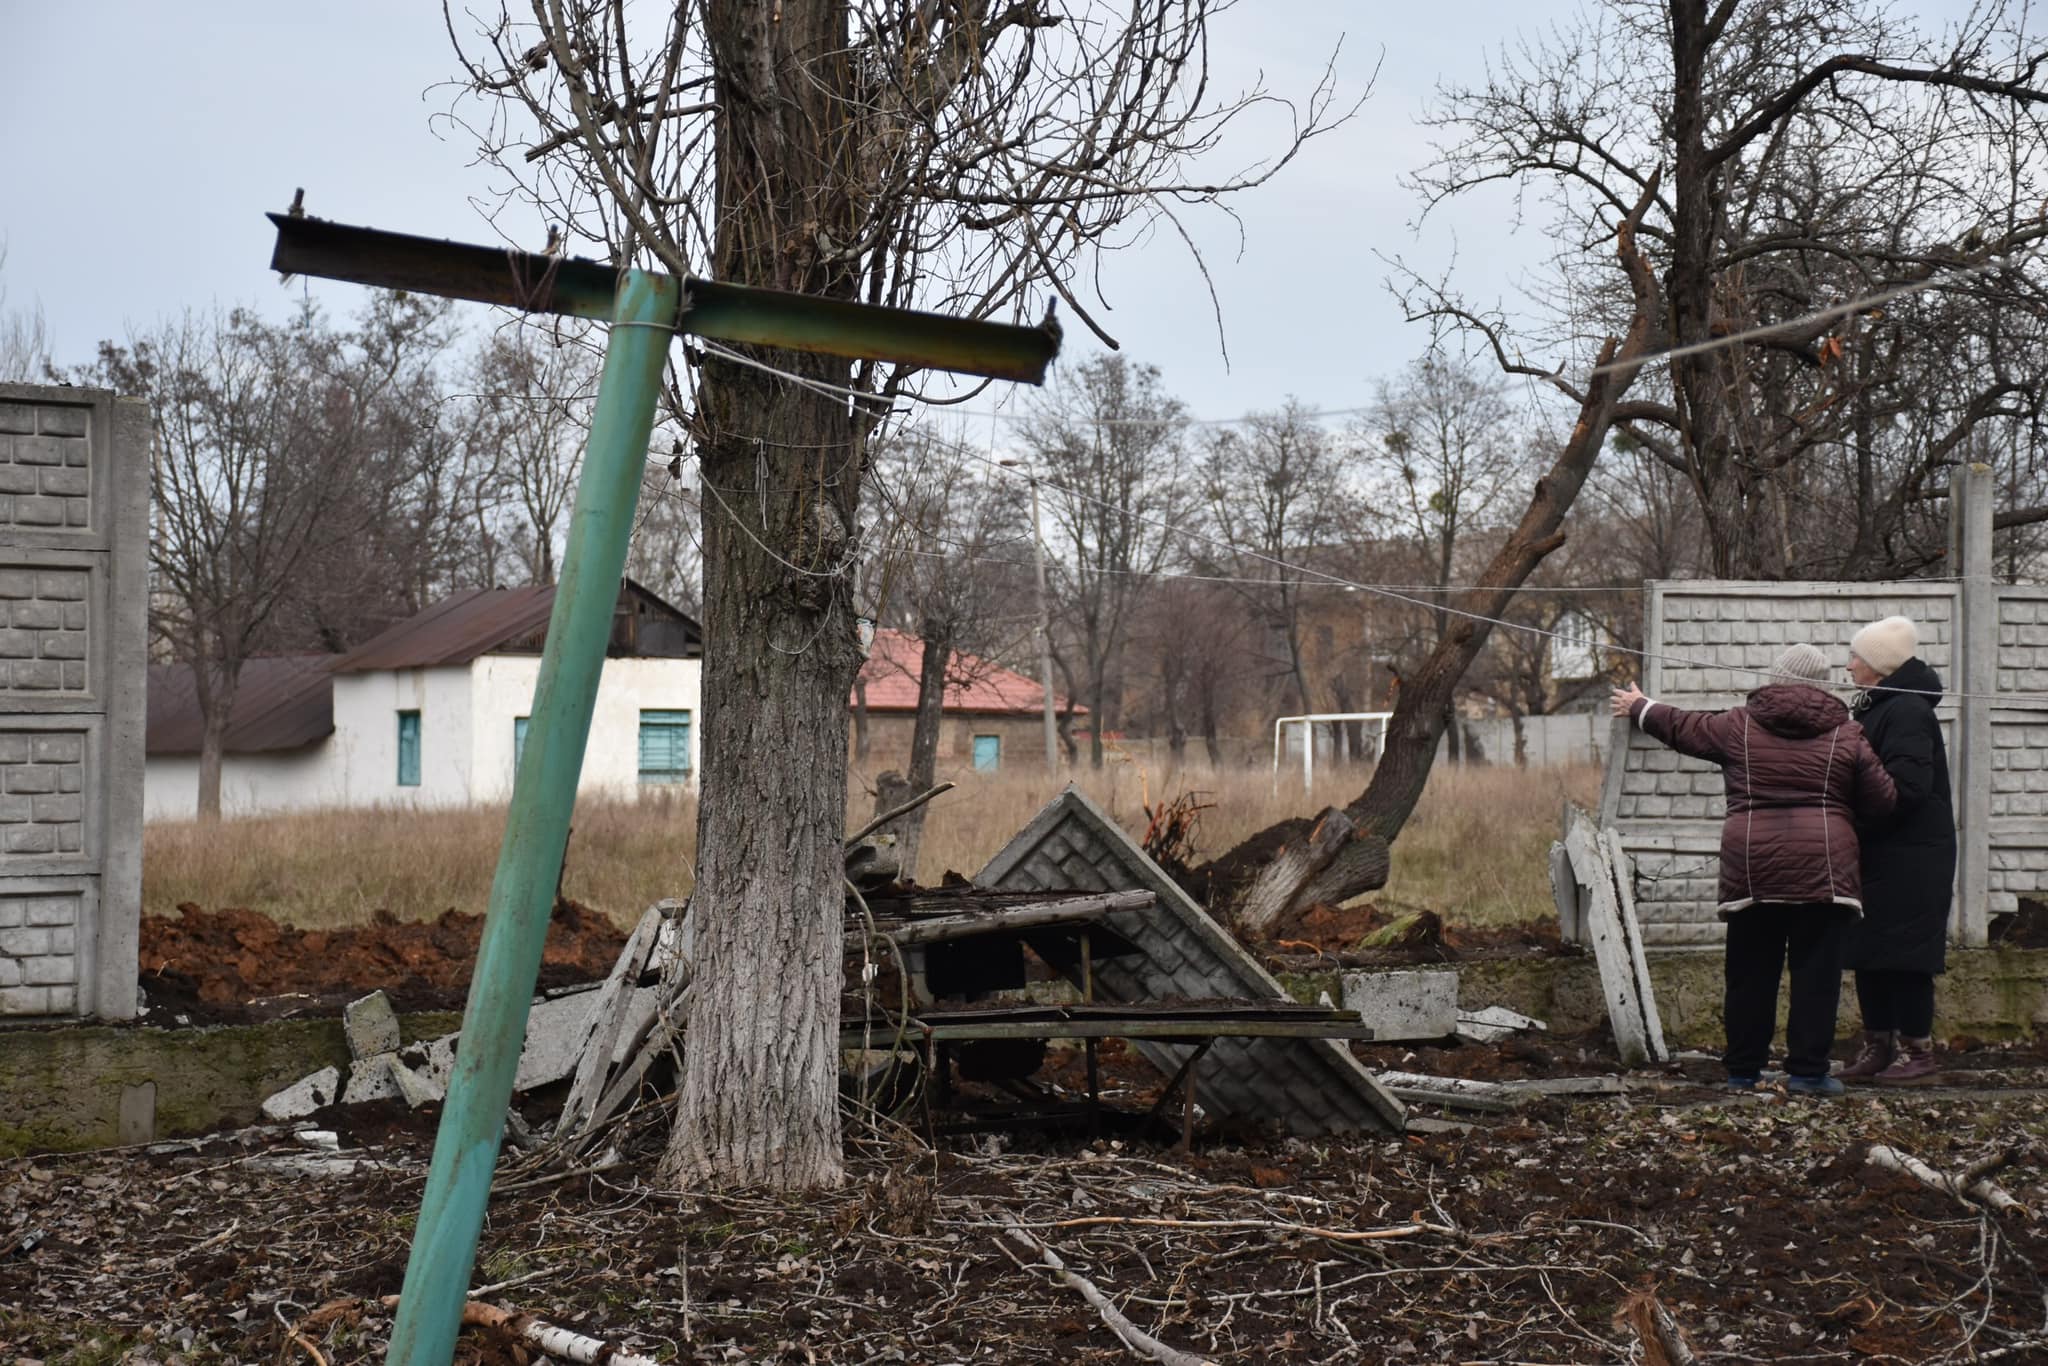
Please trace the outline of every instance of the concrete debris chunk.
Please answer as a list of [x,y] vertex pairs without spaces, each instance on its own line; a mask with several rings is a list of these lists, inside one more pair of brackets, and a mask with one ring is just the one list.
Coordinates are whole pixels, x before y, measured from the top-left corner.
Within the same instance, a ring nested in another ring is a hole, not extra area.
[[359,1061],[394,1052],[400,1047],[401,1037],[398,1018],[386,994],[381,989],[343,1006],[343,1028],[352,1058]]
[[310,1075],[266,1099],[260,1108],[268,1118],[279,1121],[305,1117],[333,1103],[341,1089],[341,1075],[337,1067],[329,1066]]
[[1491,1043],[1525,1032],[1547,1032],[1546,1022],[1499,1006],[1489,1006],[1479,1011],[1459,1011],[1455,1033],[1459,1038],[1474,1042]]
[[1447,970],[1350,971],[1340,978],[1344,1009],[1358,1012],[1361,1023],[1372,1028],[1374,1041],[1438,1039],[1454,1034],[1459,1024],[1458,973]]

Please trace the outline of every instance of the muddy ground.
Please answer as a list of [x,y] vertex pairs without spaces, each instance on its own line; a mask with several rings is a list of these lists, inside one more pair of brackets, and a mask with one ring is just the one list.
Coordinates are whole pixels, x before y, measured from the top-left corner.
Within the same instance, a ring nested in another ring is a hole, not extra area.
[[[2048,1130],[2048,1071],[2037,1052],[1981,1050],[1942,1087],[1805,1103],[1772,1091],[1734,1098],[1702,1086],[1709,1064],[1634,1073],[1627,1095],[1487,1116],[1466,1134],[1301,1140],[1202,1136],[1188,1155],[1165,1143],[992,1135],[942,1139],[936,1151],[908,1132],[854,1134],[845,1189],[803,1201],[672,1192],[655,1179],[663,1116],[621,1135],[625,1161],[603,1172],[560,1173],[515,1153],[504,1164],[473,1283],[488,1298],[663,1360],[686,1362],[1109,1362],[1134,1360],[1077,1292],[1051,1278],[1006,1229],[1019,1226],[1106,1293],[1135,1324],[1179,1349],[1216,1362],[1609,1362],[1651,1360],[1633,1328],[1654,1293],[1703,1361],[2048,1361],[2048,1236],[2028,1217],[1994,1214],[1866,1164],[1872,1142],[1893,1144],[1948,1172],[2019,1149],[1998,1180],[2029,1209],[2048,1207],[2039,1140]],[[365,1362],[380,1357],[424,1175],[432,1117],[384,1109],[328,1113],[348,1156],[379,1165],[324,1177],[268,1169],[279,1153],[306,1153],[286,1130],[244,1131],[197,1145],[0,1163],[0,1360],[63,1363]],[[1546,1041],[1521,1049],[1414,1050],[1428,1070],[1565,1075],[1601,1068],[1596,1041]],[[517,1362],[509,1343],[470,1332],[459,1361]],[[1136,1060],[1107,1053],[1109,1082],[1135,1082]]]
[[[461,1009],[475,961],[483,918],[450,910],[432,922],[403,923],[381,912],[368,927],[331,931],[303,931],[247,909],[209,910],[184,902],[175,917],[145,916],[140,925],[140,979],[149,1007],[149,1023],[239,1023],[290,1016],[337,1014],[344,1002],[383,988],[400,1010]],[[566,899],[558,902],[551,919],[539,985],[541,990],[603,979],[615,962],[626,938],[605,915]]]

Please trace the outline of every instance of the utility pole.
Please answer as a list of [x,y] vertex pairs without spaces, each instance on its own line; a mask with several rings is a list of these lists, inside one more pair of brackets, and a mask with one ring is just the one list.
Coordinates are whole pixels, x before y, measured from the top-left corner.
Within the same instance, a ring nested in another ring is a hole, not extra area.
[[1047,593],[1038,477],[1034,474],[1030,478],[1034,532],[1034,548],[1040,653],[1045,755],[1048,774],[1059,770],[1053,686],[1049,609]]
[[452,1360],[552,907],[669,345],[678,333],[732,342],[889,361],[1038,384],[1059,346],[1056,329],[1017,327],[622,268],[602,263],[446,242],[305,217],[296,202],[291,213],[270,216],[278,231],[273,270],[597,320],[610,325],[604,367],[540,667],[527,744],[519,764],[462,1029],[463,1047],[449,1082],[386,1360],[388,1366],[444,1366]]

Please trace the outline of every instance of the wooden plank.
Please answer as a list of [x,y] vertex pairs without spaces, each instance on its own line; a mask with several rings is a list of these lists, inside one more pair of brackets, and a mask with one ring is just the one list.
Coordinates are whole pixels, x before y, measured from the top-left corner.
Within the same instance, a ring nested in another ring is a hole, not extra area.
[[600,989],[600,1000],[591,1017],[591,1031],[586,1039],[570,1091],[556,1125],[564,1133],[578,1127],[599,1096],[602,1083],[610,1069],[634,988],[656,944],[663,921],[663,911],[658,904],[645,910]]
[[1117,911],[1147,909],[1156,904],[1157,897],[1151,891],[1137,890],[1033,903],[1007,908],[924,920],[882,931],[900,946],[923,945],[997,933],[1014,933],[1029,929],[1088,922]]
[[1609,869],[1616,888],[1620,927],[1626,942],[1647,1051],[1651,1059],[1659,1062],[1668,1061],[1669,1053],[1661,1026],[1661,1016],[1656,1004],[1654,983],[1649,970],[1635,899],[1631,859],[1621,844],[1619,833],[1611,828],[1605,832]]
[[[1008,1021],[926,1025],[912,1024],[909,1037],[943,1043],[1001,1039],[1087,1039],[1118,1038],[1136,1041],[1197,1040],[1211,1038],[1285,1038],[1371,1040],[1374,1036],[1369,1026],[1334,1021],[1256,1020],[1087,1020]],[[842,1030],[842,1048],[861,1047],[862,1030]],[[869,1030],[867,1038],[879,1038],[878,1031]]]
[[1616,900],[1616,886],[1604,844],[1588,821],[1579,821],[1567,833],[1567,848],[1576,882],[1588,893],[1586,926],[1600,973],[1610,1022],[1622,1062],[1634,1067],[1649,1060],[1650,1053],[1636,992],[1634,968]]

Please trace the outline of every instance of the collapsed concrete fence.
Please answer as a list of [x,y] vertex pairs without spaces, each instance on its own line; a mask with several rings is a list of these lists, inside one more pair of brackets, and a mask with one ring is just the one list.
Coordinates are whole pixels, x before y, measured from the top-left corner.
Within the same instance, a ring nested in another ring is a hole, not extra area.
[[[1864,622],[1903,613],[1920,625],[1921,653],[1949,689],[1938,710],[1947,739],[1961,845],[1951,935],[1961,946],[1984,946],[1991,917],[2016,910],[2021,897],[2048,895],[2048,586],[2001,584],[1991,575],[1993,472],[1976,464],[1956,472],[1951,491],[1955,576],[1946,579],[1853,583],[1654,581],[1646,585],[1642,687],[1650,696],[1683,708],[1716,709],[1737,705],[1787,644],[1803,641],[1820,646],[1838,666],[1846,664],[1848,639]],[[1718,945],[1725,931],[1714,910],[1723,791],[1719,769],[1665,748],[1616,720],[1602,793],[1601,824],[1616,833],[1630,863],[1645,943],[1655,948]]]

